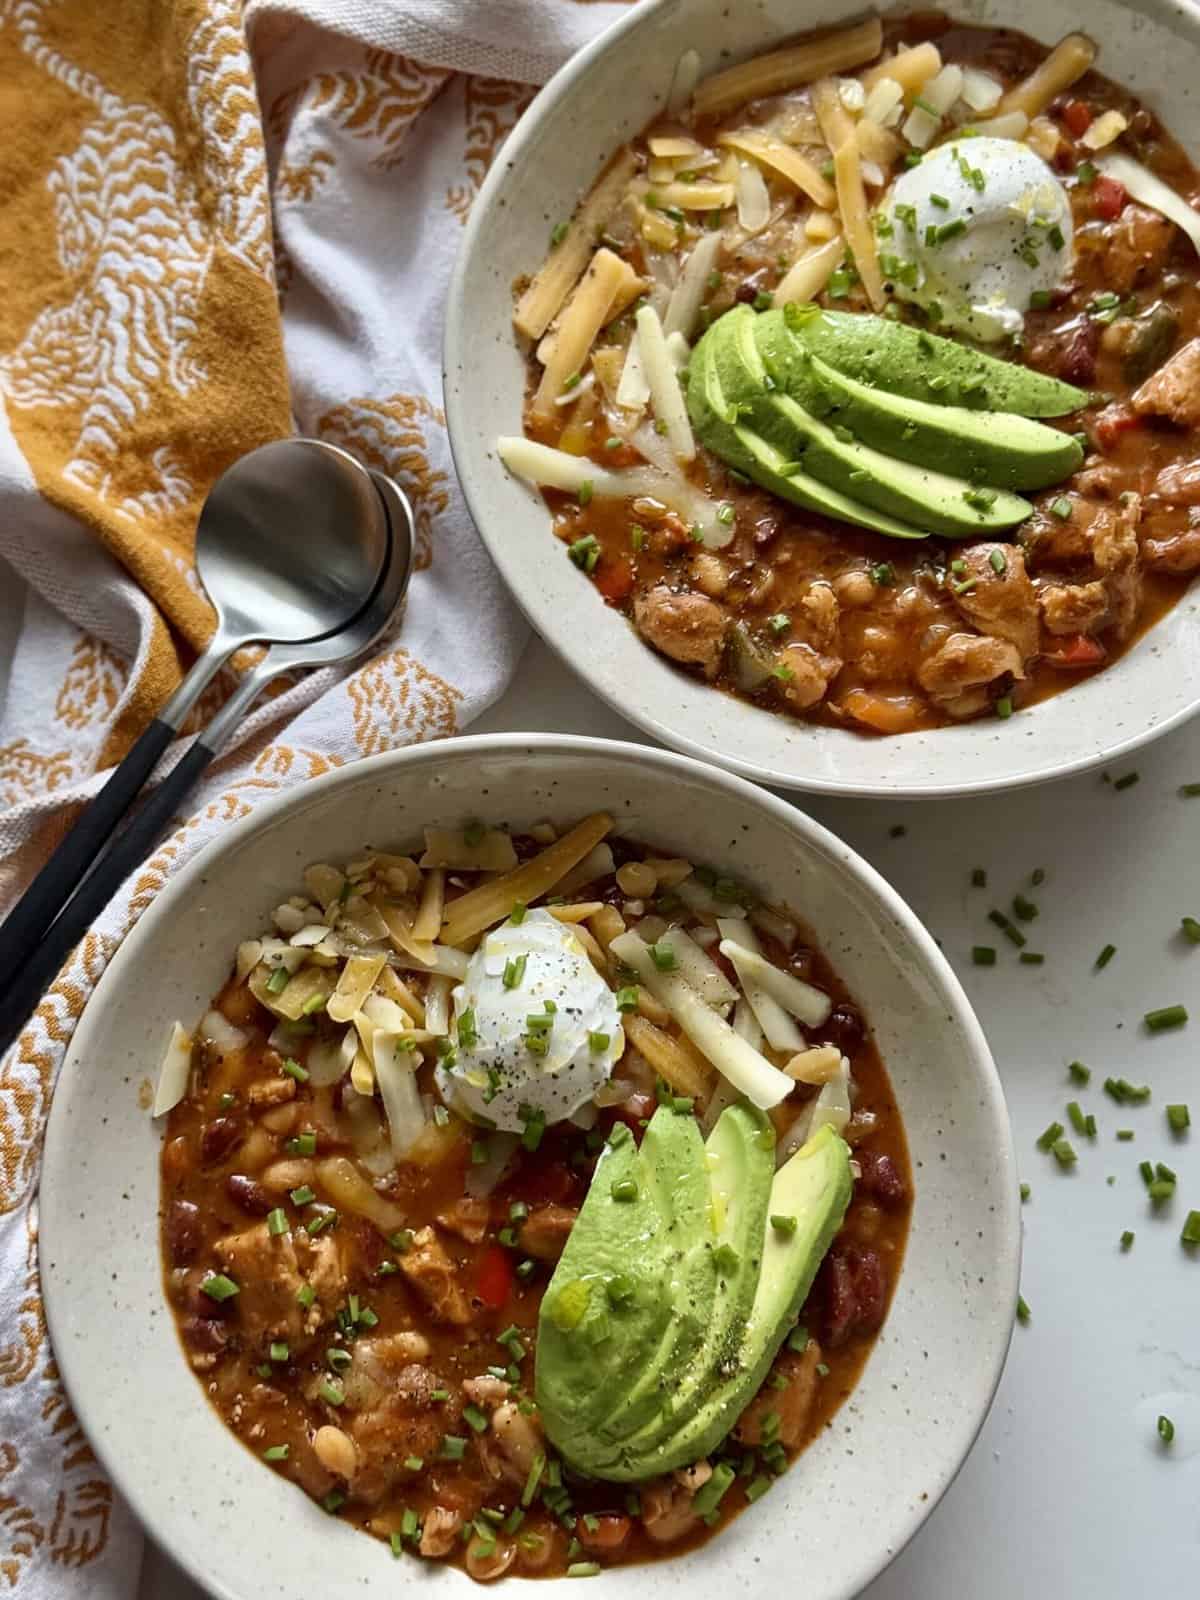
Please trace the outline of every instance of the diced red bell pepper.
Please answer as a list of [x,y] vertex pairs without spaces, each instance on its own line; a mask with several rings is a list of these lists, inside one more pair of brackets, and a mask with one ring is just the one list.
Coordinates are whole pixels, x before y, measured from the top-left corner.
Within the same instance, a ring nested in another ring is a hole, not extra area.
[[1118,181],[1104,174],[1095,179],[1092,189],[1092,200],[1094,215],[1105,220],[1113,220],[1121,214],[1128,200],[1128,195],[1124,185]]
[[1049,665],[1062,669],[1075,670],[1097,666],[1103,662],[1106,656],[1105,648],[1096,640],[1082,634],[1062,637],[1057,650],[1047,653],[1044,658]]
[[509,1252],[499,1244],[488,1245],[480,1258],[477,1279],[477,1295],[489,1309],[500,1309],[507,1303],[514,1281],[514,1267]]
[[1092,426],[1096,444],[1103,450],[1111,450],[1123,435],[1140,427],[1142,419],[1127,404],[1115,403],[1104,408],[1095,418]]
[[606,559],[601,561],[594,575],[594,580],[598,589],[605,599],[611,603],[618,604],[628,597],[634,586],[634,568],[631,558],[622,556],[611,560]]
[[1090,127],[1093,119],[1092,112],[1085,102],[1078,100],[1069,100],[1063,109],[1062,120],[1073,137],[1078,138]]

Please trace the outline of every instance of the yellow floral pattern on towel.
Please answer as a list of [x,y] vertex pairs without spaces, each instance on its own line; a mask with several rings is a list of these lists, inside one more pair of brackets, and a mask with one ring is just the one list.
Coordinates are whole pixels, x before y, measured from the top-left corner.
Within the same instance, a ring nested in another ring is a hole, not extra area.
[[[95,588],[122,596],[115,612],[76,594],[56,624],[57,668],[34,683],[26,720],[0,723],[0,917],[171,690],[213,626],[193,562],[194,524],[208,488],[227,464],[253,446],[300,429],[338,443],[400,484],[414,505],[417,581],[439,582],[478,559],[451,468],[438,379],[389,370],[329,392],[290,373],[285,357],[287,302],[312,280],[279,215],[300,225],[365,175],[399,196],[416,143],[438,150],[436,187],[426,204],[445,226],[448,254],[491,162],[534,89],[343,41],[313,49],[260,112],[262,60],[252,61],[239,0],[0,0],[1,246],[7,266],[0,306],[0,493],[10,445],[33,491],[64,531],[58,567],[95,563]],[[483,665],[438,654],[439,619],[398,618],[372,662],[346,677],[321,672],[258,708],[239,748],[216,764],[191,816],[157,849],[76,950],[0,1069],[0,1591],[42,1596],[82,1595],[137,1581],[137,1537],[73,1417],[49,1345],[38,1277],[36,1188],[40,1142],[55,1077],[80,1014],[124,933],[198,847],[266,796],[361,756],[455,733],[496,691],[515,658],[518,636],[488,575],[462,607],[461,644],[475,644],[471,603],[502,613]],[[0,549],[35,587],[53,564],[36,528],[9,548],[0,525]],[[207,692],[189,730],[209,718],[236,681],[227,670]]]

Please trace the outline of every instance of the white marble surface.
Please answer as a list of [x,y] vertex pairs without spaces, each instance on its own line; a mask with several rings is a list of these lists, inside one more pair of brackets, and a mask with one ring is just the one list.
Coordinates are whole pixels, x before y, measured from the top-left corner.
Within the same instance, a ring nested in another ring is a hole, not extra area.
[[[960,1477],[913,1543],[866,1593],[870,1600],[1007,1600],[1054,1595],[1055,1600],[1122,1600],[1150,1589],[1168,1600],[1194,1593],[1200,1542],[1200,1255],[1190,1260],[1178,1241],[1183,1215],[1200,1204],[1200,948],[1177,935],[1181,915],[1200,915],[1200,803],[1177,797],[1179,784],[1200,779],[1200,723],[1170,736],[1135,758],[1141,781],[1119,793],[1095,775],[998,799],[919,804],[821,801],[807,807],[892,879],[944,945],[978,1010],[1006,1084],[1023,1175],[1029,1182],[1023,1286],[1033,1322],[1019,1329],[994,1409]],[[553,730],[620,738],[636,737],[534,640],[512,690],[472,731]],[[1075,1173],[1065,1173],[1034,1147],[1037,1136],[1076,1094],[1099,1121],[1095,1142],[1071,1135],[1081,1155]],[[1042,910],[1030,931],[1030,948],[1046,954],[1044,967],[1023,966],[985,915],[1023,888]],[[149,1544],[139,1600],[200,1600],[200,1592]],[[1179,1175],[1178,1198],[1153,1217],[1136,1166],[1142,1158],[1165,1160]],[[1195,1021],[1179,1032],[1149,1038],[1139,1020],[1147,1009],[1177,1002],[1190,1005]],[[1153,1085],[1147,1106],[1118,1109],[1099,1088],[1108,1074]],[[1197,1128],[1183,1140],[1168,1134],[1163,1105],[1190,1099]],[[1169,1453],[1158,1446],[1154,1420],[1161,1410],[1175,1418],[1178,1438]],[[1065,1064],[1075,1058],[1092,1067],[1092,1087],[1081,1093],[1068,1082]],[[973,968],[969,951],[976,942],[997,946],[996,968]],[[1104,972],[1093,972],[1095,955],[1110,940],[1119,951]],[[987,868],[988,889],[969,888],[970,870]],[[1048,874],[1040,890],[1029,891],[1029,874],[1039,866]],[[1129,1255],[1117,1246],[1126,1227],[1137,1234]],[[1117,1127],[1135,1128],[1134,1143],[1116,1143]]]

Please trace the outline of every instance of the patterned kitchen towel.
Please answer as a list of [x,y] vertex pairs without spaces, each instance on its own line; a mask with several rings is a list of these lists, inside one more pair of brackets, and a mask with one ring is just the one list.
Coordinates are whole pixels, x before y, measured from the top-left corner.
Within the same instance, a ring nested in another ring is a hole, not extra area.
[[[416,506],[420,555],[405,616],[372,661],[352,674],[317,673],[258,708],[198,795],[195,813],[124,888],[73,957],[23,1037],[0,1064],[0,1588],[33,1597],[130,1597],[136,1589],[142,1538],[97,1465],[68,1408],[47,1342],[37,1281],[36,1156],[51,1085],[75,1021],[112,950],[169,874],[259,797],[363,755],[459,731],[504,688],[523,634],[470,525],[452,472],[440,395],[441,309],[462,223],[494,153],[540,82],[622,6],[550,0],[248,0],[147,0],[0,0],[0,816],[0,914],[172,688],[212,624],[190,560],[196,513],[213,478],[241,452],[293,428],[337,442],[400,480]],[[228,674],[200,708],[205,719],[231,688]]]

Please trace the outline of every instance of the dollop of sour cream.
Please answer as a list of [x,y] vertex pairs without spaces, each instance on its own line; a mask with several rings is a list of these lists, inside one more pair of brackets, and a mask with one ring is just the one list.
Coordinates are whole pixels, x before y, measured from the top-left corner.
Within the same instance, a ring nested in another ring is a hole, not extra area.
[[1074,262],[1072,216],[1068,194],[1052,170],[1032,149],[1016,140],[978,136],[947,141],[897,178],[882,208],[891,234],[880,240],[880,259],[897,295],[924,308],[934,328],[956,329],[981,342],[993,342],[1022,331],[1024,313],[1068,281]]
[[570,1117],[589,1101],[610,1076],[626,1045],[615,995],[595,969],[575,931],[540,908],[526,912],[520,923],[507,922],[488,933],[472,956],[463,982],[453,990],[452,1053],[438,1068],[438,1081],[444,1096],[468,1116],[505,1131],[522,1131],[533,1117],[552,1124]]

